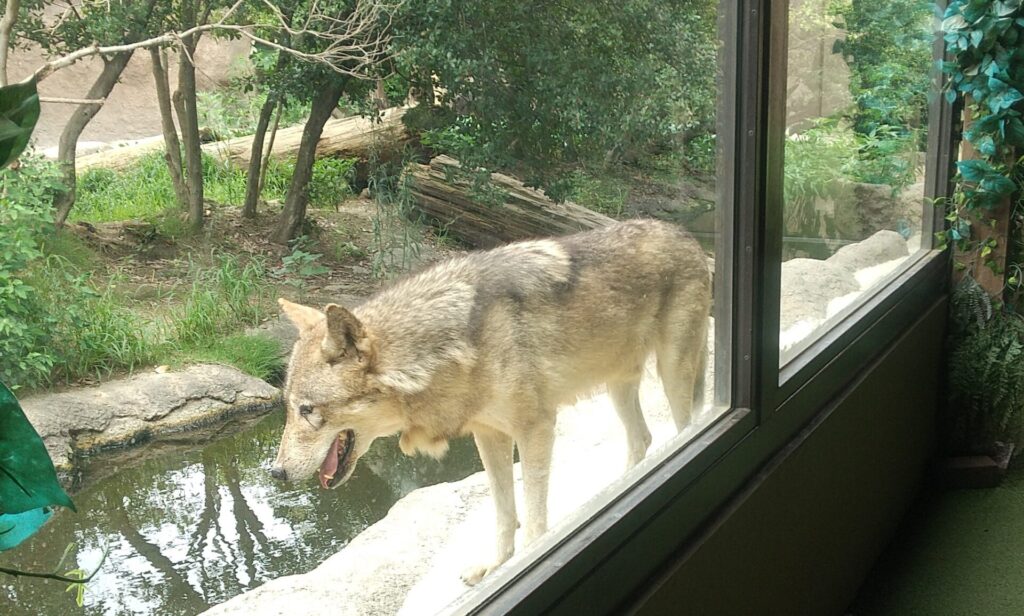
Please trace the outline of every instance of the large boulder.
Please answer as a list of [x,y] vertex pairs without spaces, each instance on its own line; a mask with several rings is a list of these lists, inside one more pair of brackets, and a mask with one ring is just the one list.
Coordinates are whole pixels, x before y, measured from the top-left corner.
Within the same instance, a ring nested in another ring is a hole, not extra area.
[[180,431],[214,422],[236,414],[265,412],[280,405],[280,394],[275,387],[228,366],[203,364],[192,366],[178,372],[150,372],[104,383],[100,386],[32,396],[21,401],[27,417],[42,437],[57,468],[66,471],[72,467],[75,456],[115,447],[131,445],[157,435]]

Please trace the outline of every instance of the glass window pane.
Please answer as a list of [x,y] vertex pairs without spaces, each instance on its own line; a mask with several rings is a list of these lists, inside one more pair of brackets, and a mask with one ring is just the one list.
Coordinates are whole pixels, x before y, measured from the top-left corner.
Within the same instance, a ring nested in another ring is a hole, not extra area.
[[[341,76],[314,64],[281,59],[271,47],[204,37],[195,62],[218,77],[196,102],[209,137],[247,140],[259,124],[267,128],[264,189],[255,211],[242,214],[247,172],[221,144],[204,148],[206,210],[204,232],[191,236],[180,216],[176,187],[161,151],[133,162],[118,148],[119,168],[82,172],[70,223],[109,241],[90,278],[52,302],[25,303],[25,314],[82,294],[100,311],[94,329],[84,309],[62,310],[61,320],[40,318],[37,350],[86,367],[68,378],[79,392],[130,369],[137,379],[119,386],[133,412],[205,414],[207,401],[257,398],[252,411],[199,432],[146,441],[121,455],[81,461],[73,494],[79,513],[57,512],[34,539],[0,556],[3,565],[38,571],[91,571],[106,553],[103,571],[85,588],[83,613],[194,614],[231,600],[222,613],[308,613],[330,604],[347,613],[427,614],[481,594],[466,584],[537,562],[540,548],[570,533],[722,417],[731,402],[732,210],[736,18],[733,0],[437,1],[374,4],[366,29],[389,24],[392,45],[366,80]],[[261,416],[273,391],[267,384],[243,379],[236,394],[217,375],[196,377],[211,389],[176,403],[157,396],[143,377],[177,383],[180,362],[237,363],[284,388],[286,407]],[[76,596],[45,580],[0,579],[0,592],[14,613],[69,614]],[[125,71],[106,104],[131,87],[131,117],[112,120],[118,139],[160,133],[159,104],[144,123],[137,93],[153,91],[153,65]],[[74,354],[109,337],[128,360],[110,365]],[[272,368],[278,348],[267,332],[295,345],[285,386]],[[362,21],[296,13],[294,23],[345,27]],[[309,117],[325,125],[315,166],[297,152],[319,129]],[[332,53],[361,68],[364,57],[336,43]],[[131,3],[80,3],[83,11],[102,11]],[[57,287],[81,276],[76,268],[51,277]],[[139,340],[153,342],[154,354],[133,354]],[[55,144],[58,131],[40,135],[40,150]],[[93,424],[70,433],[92,443]],[[276,295],[292,302],[278,322]],[[237,84],[209,64],[239,71]],[[307,178],[306,189],[291,193],[292,177]],[[84,93],[92,80],[66,75]],[[296,42],[313,47],[325,41],[309,35]],[[131,65],[160,56],[137,53]],[[122,429],[119,406],[109,424]]]
[[924,0],[793,0],[790,4],[784,186],[784,216],[780,322],[781,363],[786,363],[851,311],[864,297],[900,271],[914,254],[931,246],[924,186],[924,170],[931,83],[934,3]]

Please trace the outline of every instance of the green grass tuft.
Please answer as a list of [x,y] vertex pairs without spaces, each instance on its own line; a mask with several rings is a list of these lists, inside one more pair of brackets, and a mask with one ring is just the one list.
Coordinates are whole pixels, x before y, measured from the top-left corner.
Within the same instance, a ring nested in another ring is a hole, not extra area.
[[176,363],[220,363],[230,365],[250,375],[263,380],[275,381],[279,380],[285,367],[284,356],[279,342],[265,335],[254,335],[238,334],[222,338],[212,339],[201,345],[180,352],[175,356]]
[[[94,223],[128,220],[143,220],[155,223],[174,237],[185,229],[185,225],[175,223],[179,210],[169,173],[162,153],[153,153],[140,159],[123,172],[115,172],[108,169],[91,169],[80,175],[75,206],[71,213],[72,220],[84,220]],[[332,207],[352,194],[350,184],[353,176],[354,160],[325,157],[316,161],[309,188],[310,204],[315,207]],[[213,157],[203,154],[204,197],[212,202],[240,206],[244,200],[246,185],[246,170],[235,165],[220,162]],[[271,161],[268,167],[262,197],[266,201],[284,200],[294,171],[294,161]]]

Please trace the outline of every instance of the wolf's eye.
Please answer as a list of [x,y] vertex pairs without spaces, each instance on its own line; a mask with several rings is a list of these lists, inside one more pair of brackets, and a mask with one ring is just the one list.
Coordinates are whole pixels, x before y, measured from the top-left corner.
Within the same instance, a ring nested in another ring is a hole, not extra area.
[[299,414],[303,417],[308,417],[313,411],[312,405],[307,404],[303,404],[298,407]]

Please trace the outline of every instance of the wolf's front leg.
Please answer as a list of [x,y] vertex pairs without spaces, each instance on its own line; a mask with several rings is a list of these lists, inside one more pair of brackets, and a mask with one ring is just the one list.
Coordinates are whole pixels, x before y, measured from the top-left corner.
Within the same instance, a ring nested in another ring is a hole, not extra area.
[[513,553],[515,532],[518,525],[516,517],[513,476],[513,442],[511,437],[497,431],[484,428],[474,431],[474,438],[488,478],[496,512],[497,542],[495,560],[489,564],[471,567],[462,574],[463,581],[470,585],[474,585],[487,574],[509,559]]

